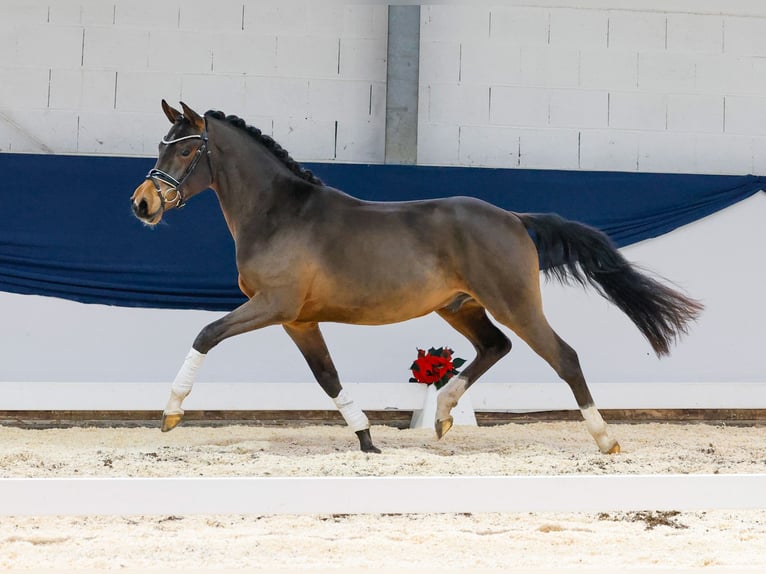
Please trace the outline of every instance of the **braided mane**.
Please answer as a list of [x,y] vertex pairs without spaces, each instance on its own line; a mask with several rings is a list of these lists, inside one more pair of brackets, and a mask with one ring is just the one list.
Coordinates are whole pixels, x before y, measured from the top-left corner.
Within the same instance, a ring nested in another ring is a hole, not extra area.
[[268,150],[288,168],[293,173],[308,182],[318,185],[323,185],[322,180],[315,175],[309,170],[301,166],[297,161],[293,159],[285,149],[270,136],[262,133],[260,129],[249,125],[242,119],[233,115],[227,115],[220,111],[209,110],[204,116],[211,117],[218,120],[223,120],[235,127],[245,131]]

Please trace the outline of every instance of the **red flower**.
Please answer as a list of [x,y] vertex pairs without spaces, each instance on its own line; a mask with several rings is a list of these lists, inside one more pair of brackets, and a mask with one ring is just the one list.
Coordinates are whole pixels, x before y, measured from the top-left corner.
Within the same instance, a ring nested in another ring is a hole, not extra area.
[[465,363],[465,360],[457,358],[453,361],[452,356],[453,352],[452,349],[442,347],[437,349],[432,348],[427,352],[418,348],[418,354],[416,359],[413,363],[410,368],[414,376],[409,381],[426,384],[435,384],[438,389],[448,382],[450,378],[459,372],[455,369]]

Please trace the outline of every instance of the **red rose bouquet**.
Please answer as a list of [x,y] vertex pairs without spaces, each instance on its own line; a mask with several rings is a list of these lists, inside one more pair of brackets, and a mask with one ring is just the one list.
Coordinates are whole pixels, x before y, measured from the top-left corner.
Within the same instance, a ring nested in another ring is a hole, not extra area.
[[430,348],[427,352],[421,349],[417,350],[417,357],[410,367],[414,378],[410,378],[410,382],[429,384],[434,384],[438,390],[447,383],[451,377],[460,373],[457,369],[465,363],[465,360],[460,358],[452,358],[453,350],[445,347],[438,348]]

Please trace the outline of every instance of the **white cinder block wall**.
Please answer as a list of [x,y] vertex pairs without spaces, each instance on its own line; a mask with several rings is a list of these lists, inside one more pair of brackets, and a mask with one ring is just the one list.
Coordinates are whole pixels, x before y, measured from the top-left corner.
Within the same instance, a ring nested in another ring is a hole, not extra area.
[[534,168],[731,174],[766,173],[766,5],[755,2],[636,2],[556,2],[566,7],[547,7],[554,2],[526,2],[527,6],[455,5],[424,6],[421,11],[421,70],[418,161],[425,164]]
[[384,153],[387,7],[373,4],[349,5],[311,1],[187,0],[0,0],[0,151],[67,154],[154,155],[165,126],[159,104],[162,97],[172,103],[181,99],[199,111],[216,108],[242,117],[272,135],[300,160],[367,162],[382,162]]
[[[559,169],[766,174],[766,6],[740,1],[657,1],[539,0],[531,2],[450,3],[422,6],[418,162],[422,164]],[[202,110],[213,108],[240,115],[272,135],[300,161],[379,162],[384,160],[387,6],[380,2],[345,4],[341,2],[223,0],[0,0],[0,151],[154,156],[162,124],[159,99],[182,100]]]

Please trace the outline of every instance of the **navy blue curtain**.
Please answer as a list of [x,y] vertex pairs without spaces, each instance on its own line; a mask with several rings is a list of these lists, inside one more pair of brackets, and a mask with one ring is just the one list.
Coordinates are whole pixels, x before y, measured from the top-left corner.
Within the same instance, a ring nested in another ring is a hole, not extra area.
[[[170,211],[157,228],[145,228],[131,213],[129,197],[154,163],[154,159],[0,154],[0,291],[58,297],[89,303],[143,307],[230,310],[245,301],[238,289],[233,244],[213,193],[209,190],[194,198],[184,209]],[[385,165],[305,164],[328,184],[361,198],[373,200],[403,200],[464,195],[478,197],[506,209],[521,212],[553,212],[604,229],[620,247],[654,237],[718,211],[758,192],[764,183],[760,177],[467,168]]]

